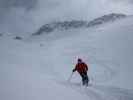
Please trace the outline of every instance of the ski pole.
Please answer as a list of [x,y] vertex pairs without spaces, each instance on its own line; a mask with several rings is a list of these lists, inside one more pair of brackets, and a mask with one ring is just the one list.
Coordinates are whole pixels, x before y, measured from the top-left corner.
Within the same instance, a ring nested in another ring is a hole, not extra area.
[[68,79],[68,83],[70,81],[73,75],[73,71]]

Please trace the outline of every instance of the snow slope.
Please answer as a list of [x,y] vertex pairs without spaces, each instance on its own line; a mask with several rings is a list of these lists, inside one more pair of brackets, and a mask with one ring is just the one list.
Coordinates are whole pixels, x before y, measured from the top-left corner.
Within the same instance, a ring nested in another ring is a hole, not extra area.
[[[31,36],[26,38],[22,40],[17,40],[13,39],[13,36],[4,35],[0,37],[0,82],[0,99],[3,100],[74,100],[72,99],[81,100],[133,100],[133,78],[131,78],[133,69],[132,65],[133,53],[132,55],[133,47],[132,45],[133,39],[132,40],[133,34],[133,18],[131,15],[130,17],[111,23],[106,24],[96,27],[85,29],[81,29],[71,30],[59,32],[57,31],[47,35],[35,36],[37,37]],[[75,72],[72,78],[69,82],[67,80],[69,77],[78,57],[82,57],[86,63],[90,66],[88,74],[91,80],[90,83],[93,84],[86,88],[82,87],[80,84],[80,76]]]

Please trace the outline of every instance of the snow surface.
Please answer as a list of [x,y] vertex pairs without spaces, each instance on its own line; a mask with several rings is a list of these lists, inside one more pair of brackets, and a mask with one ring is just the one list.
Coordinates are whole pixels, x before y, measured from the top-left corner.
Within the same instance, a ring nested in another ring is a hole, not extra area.
[[[132,73],[133,69],[132,65],[133,53],[132,54],[133,48],[133,33],[133,18],[132,16],[121,20],[96,27],[85,29],[80,29],[64,31],[62,32],[58,31],[50,34],[46,34],[38,36],[23,36],[26,37],[22,40],[15,40],[13,35],[4,35],[0,37],[0,91],[0,100],[84,100],[133,100],[133,82]],[[90,85],[86,88],[81,86],[81,79],[78,74],[79,73],[74,73],[72,77],[68,82],[68,80],[75,65],[78,57],[83,58],[85,62],[89,65],[89,70],[88,74],[90,78]]]

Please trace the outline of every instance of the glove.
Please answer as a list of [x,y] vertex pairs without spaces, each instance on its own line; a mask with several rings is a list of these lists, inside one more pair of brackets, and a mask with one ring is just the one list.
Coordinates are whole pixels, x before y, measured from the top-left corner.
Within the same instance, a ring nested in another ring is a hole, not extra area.
[[73,69],[72,72],[75,72],[77,70]]

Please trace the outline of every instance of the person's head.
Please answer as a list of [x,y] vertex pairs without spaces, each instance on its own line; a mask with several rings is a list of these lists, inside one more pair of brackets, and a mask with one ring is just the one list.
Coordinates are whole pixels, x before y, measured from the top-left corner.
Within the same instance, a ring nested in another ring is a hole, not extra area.
[[78,58],[77,62],[80,63],[82,63],[82,59],[80,58]]

